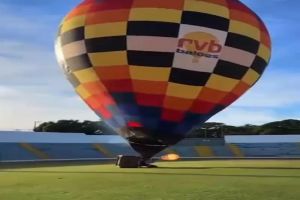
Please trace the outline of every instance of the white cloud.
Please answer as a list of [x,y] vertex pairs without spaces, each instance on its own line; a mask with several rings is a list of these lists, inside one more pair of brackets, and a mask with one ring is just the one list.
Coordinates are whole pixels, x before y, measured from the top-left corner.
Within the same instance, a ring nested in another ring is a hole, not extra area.
[[[250,89],[248,93],[233,105],[243,107],[263,107],[278,108],[286,106],[293,106],[297,105],[300,106],[300,94],[298,86],[300,85],[300,73],[289,71],[277,71],[273,72],[269,71],[264,74],[263,78],[256,84],[258,85],[253,87],[255,88]],[[300,107],[298,107],[298,108],[300,112]]]
[[254,110],[235,107],[229,107],[215,116],[210,119],[209,121],[214,122],[221,122],[226,124],[235,125],[256,124],[262,124],[267,122],[274,121],[280,119],[275,113],[269,110],[262,109],[258,110]]
[[7,40],[5,41],[1,41],[0,54],[0,63],[3,68],[2,72],[3,71],[0,75],[1,78],[5,78],[9,75],[10,78],[17,78],[14,76],[20,75],[34,73],[32,74],[39,75],[37,74],[43,75],[44,72],[52,72],[52,68],[56,65],[53,52],[40,46],[35,45],[20,41]]
[[1,15],[0,22],[3,26],[0,35],[0,64],[1,68],[0,79],[0,129],[29,129],[33,127],[34,121],[46,121],[64,119],[78,119],[97,120],[98,118],[77,96],[70,85],[65,78],[55,59],[53,47],[49,43],[54,42],[55,27],[49,25],[53,20],[51,16],[43,15],[33,20],[32,16],[18,14],[15,10],[0,4],[0,9]]
[[234,103],[226,109],[210,119],[210,121],[217,121],[224,122],[228,124],[241,125],[250,123],[253,124],[263,124],[271,121],[287,119],[289,118],[300,119],[300,94],[299,90],[300,80],[300,74],[287,71],[271,71],[266,73],[263,79],[258,82],[256,86]]
[[96,120],[99,118],[76,96],[66,96],[60,95],[46,91],[44,92],[37,92],[40,88],[30,88],[32,89],[24,88],[20,88],[20,90],[15,90],[10,88],[0,87],[0,129],[32,129],[34,121],[56,121],[59,119],[77,119]]
[[4,67],[0,76],[0,129],[28,129],[32,128],[34,121],[47,121],[65,119],[97,120],[98,118],[77,96],[70,85],[65,78],[62,71],[56,62],[52,49],[45,49],[44,47],[19,41],[5,41],[0,48],[0,65]]
[[276,110],[260,108],[257,108],[247,109],[233,106],[226,109],[213,117],[208,121],[213,122],[221,122],[226,124],[235,125],[239,125],[252,124],[259,125],[273,121],[278,121],[288,119],[296,119],[300,120],[300,113],[292,113],[294,114],[289,113],[285,113],[277,112]]

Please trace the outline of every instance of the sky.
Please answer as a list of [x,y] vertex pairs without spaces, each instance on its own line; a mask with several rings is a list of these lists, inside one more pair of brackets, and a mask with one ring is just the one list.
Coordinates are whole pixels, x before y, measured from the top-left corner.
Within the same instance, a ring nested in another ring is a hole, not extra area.
[[[54,53],[54,42],[58,25],[63,17],[75,6],[81,1],[79,0],[53,0],[49,1],[41,0],[0,0],[0,22],[1,26],[0,39],[0,130],[32,129],[35,122],[56,121],[62,119],[95,120],[99,119],[84,103],[75,93],[72,87],[67,81],[56,61]],[[300,56],[300,28],[299,24],[300,18],[299,8],[300,1],[292,0],[241,0],[257,13],[266,24],[271,34],[273,46],[271,62],[260,81],[248,92],[232,105],[210,119],[210,121],[216,121],[234,125],[255,124],[261,124],[276,120],[291,119],[300,119],[300,60],[297,56]]]

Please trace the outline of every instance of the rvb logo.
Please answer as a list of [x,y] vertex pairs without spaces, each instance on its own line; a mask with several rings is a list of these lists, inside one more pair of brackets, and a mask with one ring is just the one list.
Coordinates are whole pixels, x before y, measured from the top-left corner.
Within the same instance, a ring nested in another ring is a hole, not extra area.
[[209,33],[201,32],[194,32],[184,35],[178,42],[178,47],[176,51],[176,52],[193,56],[193,63],[197,63],[203,57],[215,59],[219,58],[219,53],[220,53],[222,49],[222,45],[220,44],[218,39],[213,35]]

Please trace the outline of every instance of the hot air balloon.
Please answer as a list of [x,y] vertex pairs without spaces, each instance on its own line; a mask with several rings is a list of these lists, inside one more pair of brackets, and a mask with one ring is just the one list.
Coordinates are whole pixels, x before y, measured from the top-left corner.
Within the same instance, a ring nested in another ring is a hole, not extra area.
[[237,0],[85,0],[66,16],[60,25],[56,43],[56,53],[58,61],[64,70],[66,76],[80,96],[95,113],[123,137],[127,139],[130,145],[142,156],[143,160],[147,160],[165,148],[176,143],[184,138],[195,126],[199,126],[235,101],[256,83],[264,71],[270,59],[271,49],[270,36],[263,22],[257,15],[241,2]]

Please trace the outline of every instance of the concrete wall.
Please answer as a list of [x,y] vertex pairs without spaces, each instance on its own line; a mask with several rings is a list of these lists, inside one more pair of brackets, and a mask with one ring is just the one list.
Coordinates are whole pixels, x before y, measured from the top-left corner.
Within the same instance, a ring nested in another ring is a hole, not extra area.
[[[103,159],[114,158],[120,154],[136,155],[136,154],[124,139],[119,136],[89,136],[84,134],[60,133],[43,133],[21,132],[0,132],[0,162],[13,161],[45,160],[70,159],[74,160],[85,159]],[[278,158],[300,158],[300,135],[285,135],[277,136],[226,136],[225,139],[187,139],[159,153],[157,156],[172,153],[176,153],[183,157],[218,157],[222,158],[227,157],[259,157],[263,158],[267,157]]]
[[300,135],[259,135],[255,136],[225,136],[225,142],[228,143],[300,143]]

